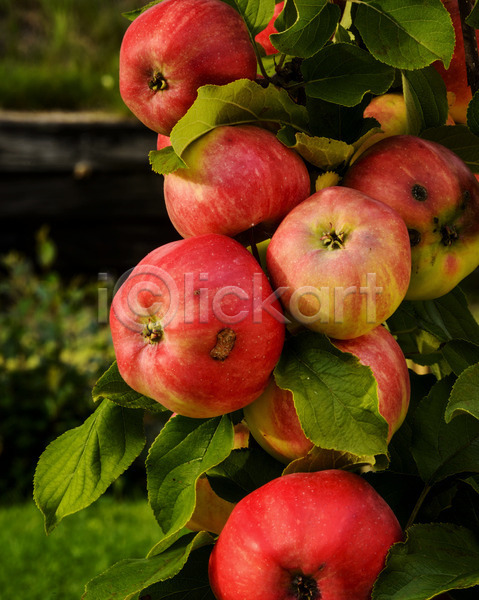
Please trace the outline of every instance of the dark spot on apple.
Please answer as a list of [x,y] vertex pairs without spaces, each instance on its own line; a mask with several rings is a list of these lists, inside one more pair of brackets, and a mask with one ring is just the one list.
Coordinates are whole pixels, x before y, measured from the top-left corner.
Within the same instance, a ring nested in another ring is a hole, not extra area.
[[439,223],[439,219],[438,217],[434,217],[433,220],[434,223],[437,224]]
[[215,360],[224,361],[228,357],[232,350],[235,344],[236,338],[236,334],[233,330],[228,328],[224,328],[218,332],[216,344],[210,352],[210,356]]
[[163,91],[168,88],[168,84],[166,80],[163,75],[159,72],[154,72],[148,82],[149,88],[154,92]]
[[441,229],[441,240],[444,246],[450,246],[459,239],[459,235],[456,230],[454,226],[445,225]]
[[163,330],[160,323],[154,322],[150,319],[145,325],[141,334],[149,343],[158,343],[163,336]]
[[428,193],[427,189],[423,186],[419,184],[415,184],[412,188],[411,191],[413,198],[418,201],[422,202],[426,201],[428,197]]
[[465,210],[471,199],[471,195],[469,191],[467,190],[465,190],[462,195],[462,200],[461,207],[460,205],[461,210]]
[[421,241],[421,236],[420,232],[414,229],[408,229],[408,231],[410,242],[411,247],[414,247],[418,245]]
[[291,581],[291,586],[292,598],[299,600],[321,600],[321,594],[316,581],[313,577],[300,573],[295,575]]

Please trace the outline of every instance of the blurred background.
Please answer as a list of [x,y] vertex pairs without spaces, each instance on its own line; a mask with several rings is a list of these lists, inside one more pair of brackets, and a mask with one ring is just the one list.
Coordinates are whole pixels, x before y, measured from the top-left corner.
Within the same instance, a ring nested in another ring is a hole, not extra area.
[[121,13],[144,5],[139,0],[0,0],[0,591],[0,597],[9,598],[27,589],[30,600],[79,599],[87,581],[121,558],[143,557],[156,541],[156,522],[145,500],[144,457],[116,482],[105,496],[87,510],[68,518],[47,538],[44,532],[41,514],[32,501],[34,468],[47,444],[67,430],[81,424],[94,408],[90,393],[94,383],[114,359],[107,319],[114,284],[150,250],[177,237],[166,216],[162,194],[162,179],[151,172],[147,153],[156,147],[156,135],[138,122],[123,105],[118,90],[118,55],[122,37],[129,23]]

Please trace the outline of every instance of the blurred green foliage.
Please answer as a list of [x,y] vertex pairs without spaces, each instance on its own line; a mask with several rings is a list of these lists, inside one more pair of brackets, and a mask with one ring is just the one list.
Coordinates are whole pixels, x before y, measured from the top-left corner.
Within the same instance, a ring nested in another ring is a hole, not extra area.
[[87,509],[68,517],[50,536],[46,537],[42,523],[42,515],[32,502],[11,506],[0,506],[0,595],[2,599],[8,600],[27,595],[29,600],[79,600],[87,582],[121,559],[144,557],[160,536],[160,531],[146,498],[124,501],[104,496]]
[[140,0],[23,0],[0,0],[0,108],[22,110],[60,109],[65,110],[108,110],[127,113],[118,91],[118,56],[122,38],[129,22],[121,13],[144,5]]
[[11,502],[31,494],[33,475],[37,460],[49,442],[68,429],[81,424],[94,408],[91,393],[93,384],[114,359],[109,326],[98,322],[98,282],[77,277],[65,282],[53,268],[56,250],[44,228],[37,233],[38,252],[37,265],[13,251],[0,259],[0,349],[0,502]]

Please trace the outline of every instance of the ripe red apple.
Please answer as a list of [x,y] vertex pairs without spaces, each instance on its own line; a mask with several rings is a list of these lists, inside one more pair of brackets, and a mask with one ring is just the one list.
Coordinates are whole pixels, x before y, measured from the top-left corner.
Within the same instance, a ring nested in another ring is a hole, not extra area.
[[120,48],[120,93],[127,107],[148,127],[159,133],[168,135],[175,124],[187,111],[196,98],[198,87],[208,84],[222,85],[241,78],[255,79],[257,70],[256,56],[245,23],[237,11],[221,0],[164,0],[160,3],[152,6],[136,18],[127,29]]
[[218,127],[201,137],[188,148],[183,157],[189,168],[181,169],[165,176],[164,185],[165,204],[172,224],[183,237],[212,233],[234,236],[260,223],[274,224],[310,194],[310,180],[307,168],[299,155],[282,144],[272,132],[252,125]]
[[363,335],[387,319],[401,303],[408,288],[410,276],[410,252],[408,232],[404,222],[396,212],[385,204],[348,188],[333,186],[315,193],[291,211],[283,220],[273,236],[267,250],[267,268],[282,303],[292,317],[309,328],[337,339],[349,339]]
[[284,338],[284,325],[279,305],[260,266],[248,251],[236,241],[225,236],[213,234],[172,242],[154,250],[139,262],[113,298],[110,316],[111,332],[119,370],[126,383],[137,392],[154,399],[170,410],[189,417],[212,417],[239,409],[255,399],[265,388],[282,349]]
[[273,45],[270,40],[270,35],[278,32],[274,25],[275,20],[283,9],[284,5],[284,0],[275,5],[274,14],[272,18],[265,29],[256,35],[255,40],[258,43],[264,48],[266,55],[270,55],[278,53],[278,51]]
[[292,391],[279,388],[272,376],[268,385],[263,393],[253,402],[243,409],[245,420],[252,436],[264,450],[276,459],[286,464],[307,454],[315,446],[306,436],[301,426],[294,404]]
[[[410,382],[406,360],[400,347],[389,331],[384,326],[379,326],[366,334],[351,340],[330,340],[339,350],[355,355],[363,365],[370,367],[377,382],[379,406],[379,411],[388,423],[388,442],[404,421],[409,406],[410,394]],[[277,387],[273,377],[269,384],[258,399],[244,408],[245,419],[252,435],[267,452],[282,462],[288,463],[304,456],[312,449],[313,445],[303,432],[295,409],[292,392]]]
[[326,470],[310,473],[293,473],[273,480],[244,497],[234,508],[213,549],[209,563],[209,579],[216,600],[369,600],[373,585],[384,564],[389,547],[403,539],[402,530],[392,510],[379,494],[361,476],[341,470]]
[[367,150],[351,167],[346,174],[343,184],[369,195],[389,205],[401,215],[408,227],[412,251],[412,266],[411,281],[406,297],[410,300],[424,300],[437,298],[447,293],[479,265],[479,184],[467,166],[456,154],[439,144],[411,136],[394,136],[379,142]]
[[157,145],[156,150],[160,150],[171,145],[170,137],[162,134],[158,134],[157,139]]
[[[386,93],[386,94],[374,97],[366,107],[363,114],[364,118],[375,118],[380,124],[382,132],[374,134],[365,141],[355,155],[355,159],[369,147],[383,138],[395,135],[408,134],[409,132],[406,105],[405,100],[403,95],[398,93]],[[450,113],[445,124],[450,126],[455,124]]]
[[[450,109],[450,114],[456,123],[467,123],[467,108],[469,103],[472,98],[472,92],[467,80],[467,75],[464,44],[458,0],[442,0],[443,4],[450,14],[454,28],[456,41],[453,56],[448,69],[446,69],[441,61],[436,61],[432,64],[442,77],[446,85],[446,91],[454,93],[454,100]],[[479,45],[479,31],[476,31],[476,40]]]

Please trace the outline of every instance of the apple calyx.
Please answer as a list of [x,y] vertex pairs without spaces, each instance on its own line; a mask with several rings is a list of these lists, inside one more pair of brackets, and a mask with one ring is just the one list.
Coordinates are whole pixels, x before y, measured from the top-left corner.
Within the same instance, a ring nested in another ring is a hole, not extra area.
[[454,226],[445,225],[440,229],[441,236],[441,240],[444,246],[450,246],[459,239],[459,235],[456,230]]
[[320,239],[325,247],[325,248],[331,250],[342,249],[344,248],[345,234],[344,232],[337,233],[332,226],[329,232],[324,232]]
[[148,83],[149,88],[154,92],[163,91],[168,88],[168,84],[161,72],[155,72],[152,76]]
[[236,339],[236,334],[233,329],[228,328],[224,328],[218,332],[217,337],[216,344],[210,352],[210,355],[214,360],[223,361],[229,356],[234,346]]
[[299,573],[294,576],[291,583],[292,598],[299,600],[320,600],[321,596],[316,580],[312,577]]
[[153,322],[150,318],[145,325],[141,334],[150,344],[157,343],[162,339],[163,335],[163,329],[159,322]]

